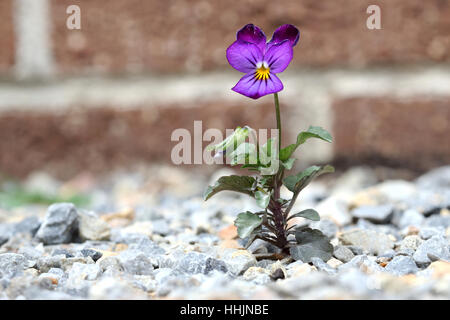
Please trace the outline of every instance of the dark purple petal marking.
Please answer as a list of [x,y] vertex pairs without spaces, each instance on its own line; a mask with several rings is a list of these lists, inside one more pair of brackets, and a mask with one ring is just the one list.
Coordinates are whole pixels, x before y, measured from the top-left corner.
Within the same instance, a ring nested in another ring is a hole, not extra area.
[[285,40],[289,40],[291,46],[295,46],[299,40],[300,35],[300,31],[294,26],[290,24],[286,24],[277,28],[268,44],[268,46],[280,43]]
[[260,48],[261,52],[264,52],[266,47],[266,36],[262,30],[258,27],[252,24],[248,24],[238,31],[236,36],[238,41],[243,41],[255,44]]
[[247,73],[256,69],[257,63],[262,61],[263,57],[263,54],[257,45],[250,43],[238,40],[228,47],[226,54],[228,61],[232,67],[241,72]]
[[272,44],[268,49],[264,57],[264,59],[268,64],[271,73],[279,73],[285,70],[289,64],[293,57],[293,49],[289,41],[286,40],[278,44]]
[[280,91],[283,89],[283,85],[279,78],[275,74],[270,74],[268,79],[264,80],[257,80],[255,77],[255,72],[250,72],[242,77],[238,83],[231,89],[234,91],[254,99],[257,99],[265,95],[275,93]]

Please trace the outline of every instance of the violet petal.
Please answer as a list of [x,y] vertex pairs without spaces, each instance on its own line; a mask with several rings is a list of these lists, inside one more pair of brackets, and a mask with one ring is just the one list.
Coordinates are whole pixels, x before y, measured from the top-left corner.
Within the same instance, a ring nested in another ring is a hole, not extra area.
[[289,41],[286,40],[278,44],[272,44],[268,49],[263,59],[268,63],[271,73],[279,73],[285,70],[289,64],[293,57],[293,49]]
[[238,83],[231,89],[234,91],[254,99],[257,99],[265,95],[275,93],[280,91],[283,89],[283,85],[280,79],[274,74],[270,74],[268,80],[255,80],[255,72],[250,72],[242,77]]
[[289,40],[291,44],[291,46],[295,46],[299,40],[300,35],[300,31],[294,26],[290,24],[285,24],[276,29],[273,35],[271,40],[269,41],[268,46],[275,44],[280,43],[285,40]]
[[264,52],[266,47],[266,36],[262,30],[258,27],[252,24],[247,24],[237,32],[237,40],[239,41],[243,41],[255,44],[260,48],[261,52]]
[[239,71],[246,73],[254,71],[258,62],[262,61],[263,55],[261,51],[256,44],[254,44],[238,40],[228,47],[226,54],[228,61],[232,67]]

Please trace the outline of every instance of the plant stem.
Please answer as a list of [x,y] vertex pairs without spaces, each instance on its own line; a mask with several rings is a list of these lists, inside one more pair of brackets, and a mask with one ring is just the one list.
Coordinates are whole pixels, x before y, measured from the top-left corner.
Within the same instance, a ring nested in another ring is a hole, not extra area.
[[[279,163],[279,168],[274,180],[273,191],[273,195],[270,202],[270,207],[273,214],[273,218],[275,226],[275,233],[277,240],[277,246],[282,249],[284,249],[288,242],[286,237],[285,226],[286,222],[281,206],[280,202],[278,200],[280,197],[280,190],[282,183],[283,170],[281,165]],[[278,94],[274,92],[274,100],[278,133],[278,160],[281,148],[281,121]]]
[[[274,101],[276,112],[276,117],[278,133],[278,151],[282,150],[281,149],[281,130],[282,132],[281,125],[281,120],[279,103],[278,94],[276,93],[274,93]],[[278,153],[279,155],[279,152]]]

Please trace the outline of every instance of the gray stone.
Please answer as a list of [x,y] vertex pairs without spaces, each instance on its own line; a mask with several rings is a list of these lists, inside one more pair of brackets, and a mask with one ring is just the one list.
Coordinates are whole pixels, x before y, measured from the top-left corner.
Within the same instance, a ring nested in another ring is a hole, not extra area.
[[76,207],[70,203],[58,203],[50,206],[49,207],[43,222],[36,234],[36,238],[46,244],[58,244],[70,242],[77,228],[77,216],[78,218]]
[[402,241],[400,245],[400,250],[408,249],[417,250],[417,249],[423,242],[423,241],[419,236],[415,235],[412,235],[405,237]]
[[338,230],[338,226],[332,221],[328,219],[324,219],[319,221],[310,223],[310,227],[313,229],[317,229],[319,230],[330,239],[331,239],[335,237]]
[[23,219],[21,222],[16,223],[14,226],[14,233],[27,233],[33,236],[35,235],[41,224],[41,223],[38,217],[34,216]]
[[140,234],[128,234],[130,237],[125,238],[123,243],[129,244],[129,250],[133,250],[143,252],[146,256],[150,257],[164,254],[165,250],[159,246],[154,242],[144,235]]
[[44,251],[43,247],[37,246],[38,247],[26,246],[25,247],[21,247],[18,252],[20,254],[24,255],[27,259],[32,260],[36,260],[40,258],[44,253]]
[[1,246],[9,240],[13,233],[13,226],[10,224],[0,224],[0,246]]
[[355,255],[354,254],[348,247],[337,245],[334,249],[333,255],[339,260],[345,263],[350,261],[350,260],[354,258]]
[[413,256],[416,263],[419,267],[425,267],[432,262],[429,256],[430,254],[434,260],[438,259],[445,260],[450,260],[450,248],[449,241],[445,237],[439,236],[433,236],[433,237],[423,242],[417,249]]
[[154,268],[151,261],[143,252],[135,250],[129,250],[122,251],[118,256],[118,258],[124,271],[131,274],[136,275],[151,275]]
[[339,226],[343,226],[351,223],[352,217],[348,211],[345,201],[336,196],[331,196],[317,204],[315,209],[320,212],[321,218],[327,218],[335,222]]
[[322,271],[330,275],[335,275],[337,272],[338,271],[326,263],[321,259],[317,257],[313,257],[312,259],[311,257],[311,261],[316,268],[320,271]]
[[74,263],[94,264],[94,261],[89,257],[73,257],[67,258],[63,255],[59,255],[55,256],[44,256],[38,259],[36,263],[36,268],[42,273],[48,272],[52,268],[60,268],[66,271],[70,269]]
[[363,272],[367,274],[372,274],[380,272],[383,272],[384,269],[375,262],[364,255],[358,255],[360,256],[355,256],[352,260],[338,267],[339,272],[340,271],[347,271],[350,269],[358,269]]
[[257,262],[255,258],[248,250],[225,249],[220,258],[221,260],[225,261],[228,271],[233,275],[238,275],[243,274],[249,267],[256,266]]
[[98,260],[96,263],[101,268],[103,272],[111,271],[112,273],[116,272],[118,273],[124,270],[121,264],[119,259],[115,256],[107,256],[109,257],[104,257]]
[[415,252],[415,250],[411,248],[402,248],[398,250],[395,254],[395,256],[413,256]]
[[99,282],[94,284],[90,286],[88,293],[89,299],[98,300],[128,300],[141,299],[145,298],[146,294],[138,292],[125,282],[115,278],[109,277],[103,277]]
[[96,280],[101,274],[102,273],[101,269],[98,265],[94,264],[90,264],[74,263],[72,266],[68,275],[70,281],[88,280],[93,281],[91,280]]
[[371,206],[365,205],[367,206],[361,206],[355,209],[351,212],[354,217],[361,219],[366,219],[372,222],[377,223],[385,223],[389,222],[392,216],[393,212],[393,206],[388,204],[388,205]]
[[351,245],[355,245],[362,248],[372,254],[378,255],[383,253],[393,248],[394,243],[390,237],[385,234],[371,230],[357,229],[353,229],[355,230],[346,231],[342,233],[339,237],[343,244]]
[[158,219],[152,221],[152,227],[153,233],[158,234],[164,236],[168,235],[170,233],[170,229],[169,225],[165,219]]
[[420,270],[414,261],[414,259],[409,256],[396,256],[386,265],[385,270],[386,271],[394,274],[400,276],[412,273],[415,273]]
[[420,213],[416,210],[412,209],[410,209],[403,212],[400,217],[397,224],[400,229],[407,228],[405,227],[411,226],[420,227],[425,219],[425,217]]
[[111,233],[109,225],[103,220],[94,212],[81,210],[78,212],[79,228],[79,234],[82,240],[109,240]]
[[424,226],[429,227],[442,227],[446,228],[450,227],[450,215],[445,216],[443,215],[435,214],[426,219],[424,223]]
[[439,227],[422,227],[420,230],[419,234],[422,239],[427,240],[434,236],[445,236],[445,228],[441,226],[437,226]]
[[175,269],[181,272],[189,274],[199,274],[197,273],[207,274],[213,270],[219,270],[217,271],[227,272],[226,264],[222,261],[211,257],[205,254],[197,252],[189,252],[182,257],[177,264]]
[[84,257],[91,257],[94,262],[95,262],[102,257],[102,253],[98,251],[91,249],[83,249],[82,248],[81,253]]
[[257,285],[263,285],[271,281],[270,275],[269,271],[263,268],[257,267],[249,267],[251,268],[247,269],[243,275],[243,279],[247,281],[251,281],[253,283]]
[[0,278],[4,278],[9,279],[18,275],[22,274],[23,270],[29,266],[28,261],[23,255],[14,253],[5,253],[0,255]]
[[438,168],[434,169],[421,176],[416,180],[416,184],[420,187],[424,189],[433,189],[450,188],[450,166],[445,166]]
[[346,246],[345,247],[351,250],[355,256],[359,255],[363,255],[364,254],[364,250],[363,248],[359,246],[348,245]]

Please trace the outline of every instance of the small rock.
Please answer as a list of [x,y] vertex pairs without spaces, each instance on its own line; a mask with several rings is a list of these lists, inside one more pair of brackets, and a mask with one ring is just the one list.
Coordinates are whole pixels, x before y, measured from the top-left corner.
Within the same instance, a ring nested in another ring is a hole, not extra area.
[[425,219],[425,217],[420,213],[416,210],[412,209],[410,209],[403,212],[400,217],[397,224],[399,228],[403,229],[404,228],[411,226],[420,227]]
[[222,249],[225,250],[221,254],[221,258],[226,264],[227,268],[230,273],[234,275],[238,275],[243,274],[249,267],[256,266],[257,262],[255,258],[248,250]]
[[71,240],[77,228],[78,223],[77,218],[78,217],[76,207],[70,203],[59,203],[50,205],[43,222],[36,234],[36,238],[46,244],[54,244],[69,243]]
[[442,278],[447,277],[450,275],[450,262],[442,261],[436,261],[431,263],[427,269],[428,270],[429,268],[432,272],[433,277],[438,279]]
[[114,273],[115,272],[119,273],[119,272],[123,271],[123,268],[117,256],[108,256],[106,257],[102,257],[95,263],[98,264],[102,271],[105,272],[110,271]]
[[351,212],[354,217],[368,220],[375,223],[388,223],[393,213],[393,206],[388,204],[389,205],[369,206],[361,206],[355,209]]
[[81,252],[84,257],[91,257],[94,262],[95,262],[101,258],[103,254],[101,252],[91,249],[82,249]]
[[423,242],[417,249],[413,256],[416,263],[419,267],[423,267],[427,265],[432,262],[429,257],[430,253],[434,258],[445,260],[450,260],[450,248],[449,241],[445,237],[439,236],[433,236],[433,237]]
[[304,263],[300,261],[295,261],[297,262],[292,263],[287,266],[287,275],[294,278],[297,277],[307,274],[314,270],[315,268],[310,266],[308,263]]
[[424,226],[429,227],[441,227],[446,228],[450,227],[450,215],[441,215],[435,214],[426,219],[424,223]]
[[354,257],[354,253],[347,247],[338,245],[334,248],[334,252],[333,254],[336,258],[345,263],[350,261]]
[[333,268],[335,268],[335,269],[341,265],[343,264],[343,262],[337,259],[333,258],[331,258],[331,259],[327,261],[327,264]]
[[147,258],[145,254],[139,251],[133,250],[125,250],[117,256],[125,272],[135,275],[151,275],[154,268],[152,262]]
[[445,234],[445,228],[441,226],[437,227],[424,227],[420,229],[419,235],[422,239],[427,240],[434,236],[444,236]]
[[175,269],[182,272],[189,274],[199,274],[197,273],[207,274],[212,271],[216,270],[224,272],[227,272],[227,268],[225,262],[213,258],[205,254],[197,252],[189,252],[180,259]]
[[282,268],[277,268],[275,271],[270,274],[270,278],[274,281],[281,279],[285,279],[286,276],[285,273]]
[[146,296],[125,283],[125,282],[111,277],[107,277],[102,279],[97,283],[95,283],[90,287],[88,295],[90,299],[97,300],[127,300],[144,299]]
[[169,225],[165,219],[157,219],[159,220],[154,220],[152,221],[152,225],[153,233],[158,234],[164,236],[168,235],[170,233],[170,229]]
[[310,227],[313,229],[318,229],[330,239],[331,239],[335,237],[338,230],[338,226],[332,221],[328,219],[324,219],[319,221],[310,223]]
[[79,233],[82,240],[92,240],[96,241],[105,240],[109,240],[111,234],[109,225],[105,221],[101,219],[94,212],[82,211],[78,211],[79,227]]
[[100,267],[96,264],[92,264],[74,263],[71,268],[69,274],[69,281],[74,280],[78,281],[81,280],[91,280],[89,281],[95,280],[100,276],[102,272]]
[[41,223],[38,217],[34,216],[23,219],[21,222],[16,223],[14,226],[14,233],[16,234],[27,233],[33,236],[35,235],[37,231],[40,227]]
[[270,275],[269,271],[263,268],[257,267],[251,267],[247,269],[243,275],[243,279],[249,281],[251,281],[256,284],[261,285],[262,285],[271,281]]
[[14,253],[5,253],[0,255],[0,278],[4,277],[8,279],[14,277],[23,272],[28,266],[28,261],[23,255]]
[[360,247],[367,251],[371,254],[379,255],[393,248],[394,244],[392,240],[388,235],[371,230],[357,229],[353,229],[355,230],[346,231],[341,234],[339,238],[343,244],[351,245],[355,245]]
[[322,271],[330,275],[334,275],[338,272],[335,269],[326,263],[321,259],[316,257],[312,257],[314,258],[311,258],[311,261],[316,268],[320,271]]
[[343,226],[351,223],[352,218],[347,209],[346,203],[339,198],[335,196],[330,196],[318,204],[315,209],[320,213],[322,218],[326,218],[331,220],[339,226]]
[[400,246],[400,250],[409,249],[411,249],[415,251],[423,242],[423,241],[420,237],[416,235],[411,235],[413,236],[408,236],[403,239]]
[[442,166],[444,167],[437,168],[430,171],[421,176],[416,180],[416,184],[420,187],[424,189],[435,189],[450,188],[450,166]]
[[351,269],[356,268],[363,272],[364,273],[368,274],[372,274],[380,272],[382,272],[384,269],[378,265],[375,261],[373,261],[366,256],[364,255],[358,255],[360,256],[355,256],[351,261],[340,266],[338,268],[339,271],[347,270]]
[[355,256],[359,255],[363,255],[364,253],[364,252],[363,248],[362,248],[358,246],[346,245],[348,246],[344,246],[349,249],[350,249]]
[[386,265],[385,270],[394,274],[400,276],[412,273],[416,273],[419,269],[414,261],[414,259],[409,256],[396,256]]

